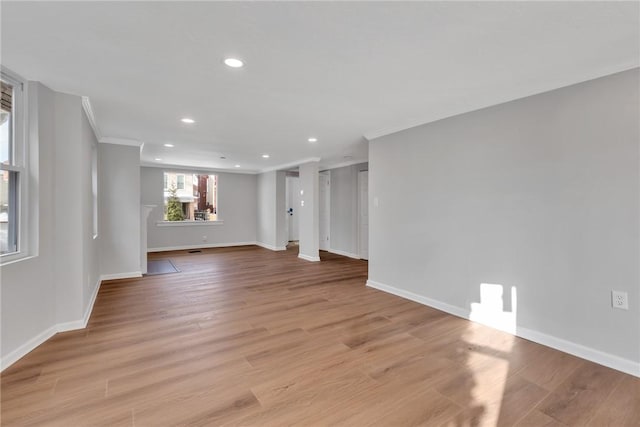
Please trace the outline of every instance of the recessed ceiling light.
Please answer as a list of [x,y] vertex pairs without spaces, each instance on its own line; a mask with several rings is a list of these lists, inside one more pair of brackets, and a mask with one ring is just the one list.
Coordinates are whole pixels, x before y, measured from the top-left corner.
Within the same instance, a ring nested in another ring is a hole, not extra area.
[[262,157],[266,159],[270,157],[270,155],[268,154],[263,154]]
[[162,161],[162,159],[160,158],[155,158],[155,161]]
[[243,61],[235,58],[226,58],[224,61],[225,64],[230,67],[234,68],[238,68],[243,67],[244,63]]
[[308,142],[317,142],[318,140],[317,138],[313,137],[309,138],[308,137]]
[[190,118],[183,118],[180,120],[184,123],[191,124],[195,123],[195,120],[194,120]]
[[235,168],[240,168],[240,166],[241,165],[237,164],[236,163]]
[[172,144],[166,143],[168,144],[164,144],[164,148],[165,147],[171,148],[175,146]]

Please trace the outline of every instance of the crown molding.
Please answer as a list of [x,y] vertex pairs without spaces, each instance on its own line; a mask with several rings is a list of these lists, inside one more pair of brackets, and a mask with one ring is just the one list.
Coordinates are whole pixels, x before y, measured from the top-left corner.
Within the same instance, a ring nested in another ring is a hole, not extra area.
[[120,145],[133,146],[143,148],[144,142],[137,140],[125,138],[109,137],[103,137],[99,139],[100,143]]
[[275,166],[259,170],[259,173],[264,173],[278,170],[287,169],[294,167],[299,166],[305,163],[314,162],[320,162],[321,158],[319,157],[313,157],[309,158],[306,158],[295,161],[288,163]]
[[89,97],[85,96],[81,97],[82,102],[82,106],[85,112],[87,118],[95,136],[96,140],[101,141],[102,137],[101,133],[98,127],[97,123],[91,104]]

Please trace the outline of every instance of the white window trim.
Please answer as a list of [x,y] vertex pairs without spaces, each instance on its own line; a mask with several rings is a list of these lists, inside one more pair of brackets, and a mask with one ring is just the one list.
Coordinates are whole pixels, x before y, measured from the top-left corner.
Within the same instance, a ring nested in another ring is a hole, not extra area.
[[[27,81],[15,73],[4,67],[0,67],[2,79],[13,85],[22,95],[14,98],[15,113],[13,118],[14,124],[14,146],[12,164],[0,166],[2,170],[19,172],[18,191],[19,200],[16,215],[18,219],[17,240],[17,251],[0,255],[0,265],[5,265],[13,262],[32,257],[31,237],[29,234],[31,222],[35,220],[29,216],[30,196],[29,188],[30,184],[29,155],[29,145],[38,141],[28,141],[28,107],[27,103],[28,97],[28,88]],[[36,215],[35,222],[38,216]]]
[[[224,223],[222,219],[210,220],[200,220],[187,219],[180,221],[170,221],[162,220],[156,221],[156,227],[169,227],[192,226],[210,226],[223,225]],[[184,188],[178,190],[182,190],[186,189],[186,176],[191,175],[195,176],[198,175],[214,175],[218,177],[218,173],[209,171],[199,170],[194,170],[192,173],[189,171],[170,169],[163,169],[163,176],[168,173],[172,173],[176,175],[176,188],[179,174],[180,175],[184,176]],[[167,189],[165,188],[163,193],[168,193]],[[217,200],[217,190],[216,188],[216,202]]]
[[155,225],[159,227],[190,226],[215,226],[224,224],[223,220],[208,220],[204,221],[198,220],[199,221],[193,220],[184,220],[182,221],[157,221]]

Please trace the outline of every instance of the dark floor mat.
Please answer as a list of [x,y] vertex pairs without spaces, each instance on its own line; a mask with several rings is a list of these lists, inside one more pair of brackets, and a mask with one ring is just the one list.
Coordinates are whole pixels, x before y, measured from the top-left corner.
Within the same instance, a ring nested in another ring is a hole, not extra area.
[[147,271],[146,275],[156,275],[174,273],[179,272],[179,271],[170,260],[149,260],[147,263]]

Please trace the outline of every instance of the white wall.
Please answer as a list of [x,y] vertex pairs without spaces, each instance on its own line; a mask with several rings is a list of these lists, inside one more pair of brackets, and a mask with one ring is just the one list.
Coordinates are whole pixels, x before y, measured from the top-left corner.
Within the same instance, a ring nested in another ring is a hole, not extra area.
[[3,369],[58,331],[83,327],[98,280],[98,242],[93,240],[91,217],[93,207],[91,185],[91,146],[96,143],[83,111],[80,97],[55,92],[36,82],[30,82],[28,86],[29,98],[29,141],[31,156],[29,210],[37,213],[37,226],[30,230],[37,234],[31,257],[2,266],[1,352]]
[[359,171],[368,170],[368,163],[363,163],[329,170],[331,175],[330,196],[330,251],[356,258],[358,258],[358,175]]
[[[256,240],[257,208],[257,179],[255,175],[215,172],[203,170],[201,173],[217,174],[218,178],[218,218],[223,221],[221,225],[210,224],[204,225],[176,226],[156,226],[157,221],[163,221],[163,169],[150,167],[141,167],[141,192],[142,204],[149,205],[157,205],[150,214],[147,224],[148,230],[148,247],[150,251],[177,248],[191,248],[211,246],[221,246],[239,244],[254,244]],[[202,240],[206,235],[206,241]]]
[[[467,315],[472,303],[480,302],[480,284],[502,284],[507,292],[516,287],[518,333],[580,355],[640,375],[639,213],[639,69],[630,71],[439,121],[377,139],[370,144],[370,246],[369,283],[461,313]],[[629,292],[629,311],[611,309],[610,289]]]
[[135,146],[107,144],[99,144],[99,195],[101,210],[98,218],[101,238],[101,246],[100,269],[105,278],[133,277],[141,275],[140,256],[141,199],[140,156],[140,148]]

